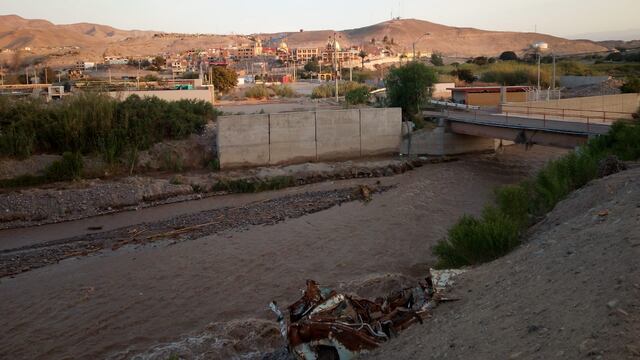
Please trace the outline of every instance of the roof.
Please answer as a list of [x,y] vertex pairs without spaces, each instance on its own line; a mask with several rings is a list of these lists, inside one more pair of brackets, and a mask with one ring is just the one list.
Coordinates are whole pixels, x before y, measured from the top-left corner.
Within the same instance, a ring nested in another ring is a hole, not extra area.
[[[498,93],[502,90],[500,86],[487,86],[485,87],[461,87],[447,88],[447,89],[455,92],[474,93]],[[507,92],[524,92],[528,91],[532,88],[528,86],[505,86]]]

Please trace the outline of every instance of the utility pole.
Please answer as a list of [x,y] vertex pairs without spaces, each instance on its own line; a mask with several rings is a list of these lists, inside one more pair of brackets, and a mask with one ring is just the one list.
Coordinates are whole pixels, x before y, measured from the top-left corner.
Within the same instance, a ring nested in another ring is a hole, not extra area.
[[337,44],[336,35],[337,35],[334,31],[334,39],[333,44],[334,50],[333,63],[335,75],[335,82],[336,100],[339,104],[339,89],[338,78],[337,57],[337,53],[338,55],[337,48]]
[[140,90],[140,75],[141,65],[141,61],[142,60],[138,59],[138,64],[137,81],[137,89]]
[[47,67],[45,67],[44,70],[45,80],[45,84],[48,84],[48,76]]
[[539,51],[537,53],[538,57],[538,61],[537,78],[537,89],[538,93],[537,96],[538,98],[541,90],[541,55]]
[[556,57],[555,53],[552,54],[553,60],[553,79],[552,88],[555,92],[556,86]]
[[26,67],[25,70],[26,84],[29,85],[30,81],[29,83],[29,78],[28,67]]

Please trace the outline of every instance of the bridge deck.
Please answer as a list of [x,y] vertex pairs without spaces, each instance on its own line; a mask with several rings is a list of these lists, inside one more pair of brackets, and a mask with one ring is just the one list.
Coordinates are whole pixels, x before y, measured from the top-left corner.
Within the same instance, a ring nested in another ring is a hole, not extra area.
[[594,123],[594,121],[573,119],[559,120],[552,120],[526,117],[516,116],[505,114],[495,114],[479,111],[424,111],[423,115],[427,117],[433,117],[442,118],[449,121],[458,122],[488,126],[499,128],[504,128],[536,131],[574,135],[589,136],[603,134],[609,131],[610,123]]

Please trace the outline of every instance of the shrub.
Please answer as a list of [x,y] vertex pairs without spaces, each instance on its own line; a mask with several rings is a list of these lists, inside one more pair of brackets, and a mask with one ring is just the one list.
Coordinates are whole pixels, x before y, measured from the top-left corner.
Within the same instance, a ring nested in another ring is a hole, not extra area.
[[270,97],[270,92],[268,88],[266,86],[262,85],[257,85],[250,88],[245,91],[245,96],[249,98],[261,99]]
[[234,193],[253,193],[257,192],[283,189],[295,185],[295,181],[293,177],[287,176],[280,176],[264,180],[249,180],[245,179],[231,180],[227,180],[223,179],[221,180],[213,186],[212,191],[224,191]]
[[272,87],[272,89],[275,93],[278,96],[284,98],[292,98],[297,96],[297,93],[288,85],[277,85]]
[[464,216],[448,231],[448,239],[440,242],[434,247],[433,252],[439,259],[437,267],[441,268],[450,267],[457,267],[482,263],[493,260],[507,253],[519,244],[519,229],[516,223],[502,212],[492,207],[487,207],[484,211],[480,220],[470,216]]
[[504,51],[499,57],[500,60],[505,61],[515,61],[519,60],[519,59],[516,53],[512,51]]
[[103,94],[93,93],[82,93],[59,102],[47,103],[41,100],[29,99],[6,99],[0,96],[0,155],[22,157],[38,152],[56,153],[73,152],[101,154],[106,161],[111,163],[127,151],[148,149],[152,145],[165,139],[182,139],[194,133],[202,133],[208,120],[214,120],[218,114],[211,104],[205,101],[187,100],[168,102],[154,97],[142,99],[134,94],[122,102]]
[[434,52],[431,56],[430,62],[435,66],[444,66],[443,56],[441,54],[437,53]]
[[447,239],[440,241],[433,249],[433,253],[439,258],[437,267],[457,267],[477,264],[492,260],[505,254],[518,245],[520,233],[529,226],[534,219],[543,215],[554,208],[558,202],[564,199],[572,192],[598,177],[600,161],[611,154],[623,160],[640,160],[640,123],[630,123],[616,122],[608,133],[592,140],[586,145],[562,157],[547,164],[534,178],[517,185],[506,186],[496,190],[496,206],[487,206],[479,219],[469,216],[464,216],[449,230]]
[[636,77],[629,77],[624,83],[620,89],[622,93],[640,93],[640,78]]
[[369,88],[365,86],[362,86],[357,88],[349,90],[345,96],[346,102],[351,105],[364,104],[368,103],[369,95]]
[[[492,65],[490,69],[481,76],[482,81],[487,82],[496,83],[509,86],[520,85],[532,85],[537,84],[537,67],[532,65],[508,63],[498,63]],[[552,80],[549,73],[546,69],[542,69],[541,74],[541,82],[543,86],[548,86]]]
[[46,169],[45,174],[46,179],[52,182],[74,180],[80,178],[83,167],[83,162],[82,155],[79,153],[64,152],[62,159],[53,163]]

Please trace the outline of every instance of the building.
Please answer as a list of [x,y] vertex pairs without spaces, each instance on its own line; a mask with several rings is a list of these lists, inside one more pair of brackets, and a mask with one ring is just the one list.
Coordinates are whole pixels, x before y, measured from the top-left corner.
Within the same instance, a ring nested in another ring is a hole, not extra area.
[[248,60],[262,55],[263,51],[262,50],[262,43],[259,39],[254,42],[248,45],[243,45],[235,49],[235,55],[236,59],[241,60]]
[[297,48],[292,50],[292,54],[295,61],[301,63],[305,63],[313,59],[320,59],[320,50],[317,48]]
[[477,106],[499,106],[502,102],[502,93],[504,90],[504,101],[509,102],[526,102],[528,98],[528,93],[533,89],[528,86],[483,86],[481,87],[460,87],[448,88],[452,93],[452,98],[455,103]]
[[333,64],[335,56],[338,64],[347,62],[360,61],[359,56],[360,48],[356,47],[352,47],[345,49],[342,48],[339,42],[336,41],[334,49],[334,42],[330,41],[322,52],[321,57],[322,62],[324,63]]
[[78,61],[75,66],[75,70],[83,71],[95,69],[96,68],[96,64],[94,62],[90,62]]

